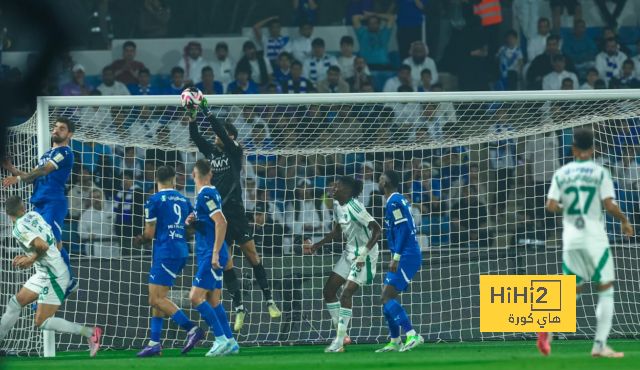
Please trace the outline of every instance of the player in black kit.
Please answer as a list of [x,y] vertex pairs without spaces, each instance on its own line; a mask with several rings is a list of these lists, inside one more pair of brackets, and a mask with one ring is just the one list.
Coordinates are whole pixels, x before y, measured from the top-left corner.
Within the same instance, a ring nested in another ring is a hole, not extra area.
[[[196,119],[197,107],[192,105],[186,107],[191,114],[189,121],[189,130],[190,136],[202,154],[211,162],[213,175],[210,183],[216,187],[222,198],[222,209],[228,223],[227,233],[225,239],[230,248],[234,245],[239,245],[245,257],[253,268],[255,277],[260,286],[271,317],[276,318],[281,316],[281,312],[274,303],[266,272],[261,262],[254,243],[252,230],[246,217],[242,197],[241,176],[243,149],[235,140],[238,134],[237,129],[231,124],[226,122],[220,123],[213,115],[207,106],[207,102],[204,98],[199,107],[207,117],[216,136],[215,145],[207,141],[200,132]],[[233,268],[233,261],[231,257],[222,275],[225,285],[232,297],[235,306],[236,316],[234,330],[239,331],[243,325],[247,310],[243,305],[238,279]]]

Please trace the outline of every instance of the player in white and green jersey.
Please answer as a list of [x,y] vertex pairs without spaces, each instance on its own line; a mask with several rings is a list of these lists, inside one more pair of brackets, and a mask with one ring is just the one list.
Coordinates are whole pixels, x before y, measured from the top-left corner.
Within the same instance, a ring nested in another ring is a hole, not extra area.
[[65,288],[69,285],[70,276],[68,268],[61,255],[53,232],[48,223],[36,212],[25,212],[24,204],[19,196],[12,196],[7,199],[5,204],[6,212],[14,223],[13,235],[25,254],[16,256],[12,262],[13,266],[22,269],[28,269],[35,266],[35,273],[17,294],[11,298],[0,321],[0,344],[18,320],[23,307],[37,300],[38,304],[35,317],[35,325],[44,330],[50,330],[60,333],[79,334],[87,338],[90,349],[90,356],[94,357],[99,348],[101,333],[101,329],[97,327],[92,328],[79,325],[54,316],[65,297]]
[[[381,227],[365,209],[361,202],[357,199],[363,189],[363,182],[348,176],[343,176],[336,181],[332,190],[334,221],[334,228],[323,239],[312,246],[314,251],[320,248],[326,243],[332,241],[342,233],[347,241],[345,249],[340,259],[335,266],[323,290],[324,298],[334,326],[337,330],[337,336],[330,346],[326,348],[325,352],[343,352],[343,345],[350,344],[350,339],[347,334],[348,323],[352,315],[352,296],[361,285],[371,284],[376,272],[376,266],[379,252],[377,243],[381,234]],[[338,289],[344,285],[339,301],[337,297]]]
[[[593,348],[591,353],[592,357],[623,357],[623,353],[615,352],[605,344],[612,326],[614,303],[614,293],[613,282],[615,278],[613,259],[610,252],[608,236],[606,230],[604,211],[621,222],[622,232],[627,236],[632,236],[635,231],[616,203],[614,185],[608,170],[592,161],[594,141],[593,132],[583,129],[574,130],[572,149],[575,160],[559,169],[555,173],[548,194],[547,211],[563,214],[563,250],[562,257],[564,275],[576,275],[576,299],[580,298],[583,283],[587,280],[593,281],[596,285],[598,293],[598,302],[596,310],[597,324]],[[551,333],[538,333],[538,348],[543,355],[550,354]]]

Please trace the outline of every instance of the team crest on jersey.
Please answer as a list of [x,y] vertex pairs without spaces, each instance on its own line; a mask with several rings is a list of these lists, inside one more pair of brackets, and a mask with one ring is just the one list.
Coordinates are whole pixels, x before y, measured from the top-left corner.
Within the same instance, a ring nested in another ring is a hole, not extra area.
[[167,196],[163,195],[162,194],[161,199],[163,202],[166,201],[166,197]]
[[585,223],[584,219],[580,216],[576,219],[575,223],[575,227],[580,230],[585,228]]
[[348,218],[347,214],[344,214],[344,217],[345,221],[349,219]]
[[62,153],[58,153],[53,159],[54,161],[59,162],[64,159],[64,155]]
[[393,211],[393,214],[396,219],[400,219],[402,218],[402,214],[401,210],[397,210],[399,209]]
[[209,209],[210,210],[212,211],[216,209],[217,207],[214,201],[212,200],[211,200],[206,203]]

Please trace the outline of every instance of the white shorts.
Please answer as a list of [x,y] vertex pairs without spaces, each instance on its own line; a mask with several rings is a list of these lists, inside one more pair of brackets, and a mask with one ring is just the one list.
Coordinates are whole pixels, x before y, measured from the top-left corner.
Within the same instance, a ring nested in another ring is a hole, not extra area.
[[577,285],[581,285],[585,280],[590,280],[596,283],[603,284],[611,282],[615,279],[614,266],[613,258],[609,248],[593,248],[589,249],[574,249],[564,250],[562,255],[563,263],[563,271],[565,275],[576,275],[576,281]]
[[347,254],[345,252],[334,267],[333,272],[340,276],[346,280],[349,280],[354,282],[361,286],[371,284],[376,273],[377,257],[378,256],[372,257],[368,255],[364,266],[360,269],[356,269],[356,263],[347,259]]
[[25,288],[39,295],[37,302],[40,303],[52,305],[61,305],[64,299],[65,293],[70,281],[68,271],[60,277],[50,276],[45,272],[36,272],[24,285]]

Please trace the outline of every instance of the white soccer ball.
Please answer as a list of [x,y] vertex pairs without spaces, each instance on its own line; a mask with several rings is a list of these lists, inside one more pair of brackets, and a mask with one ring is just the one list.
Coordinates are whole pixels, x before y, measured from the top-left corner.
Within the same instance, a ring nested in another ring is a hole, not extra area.
[[199,106],[203,99],[203,95],[201,91],[195,87],[191,87],[184,90],[181,95],[181,103],[183,107],[187,108],[192,105]]

